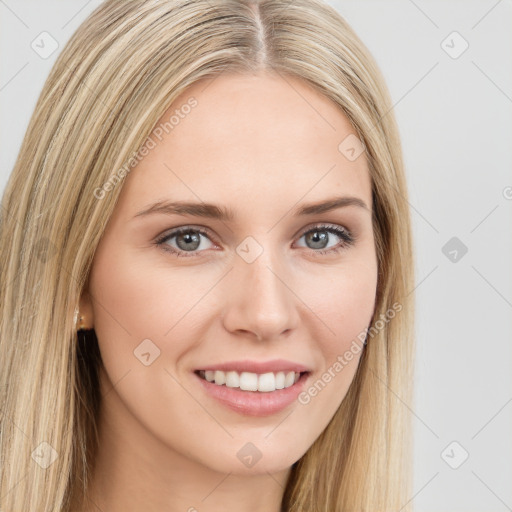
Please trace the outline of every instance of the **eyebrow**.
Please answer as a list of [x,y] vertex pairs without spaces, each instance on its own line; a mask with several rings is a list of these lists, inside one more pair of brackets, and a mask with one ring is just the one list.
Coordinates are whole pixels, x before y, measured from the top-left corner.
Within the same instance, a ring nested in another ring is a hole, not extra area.
[[[151,214],[186,215],[215,219],[223,221],[233,221],[235,217],[233,210],[210,203],[199,203],[183,201],[174,202],[166,201],[159,201],[136,213],[135,218],[147,216]],[[329,198],[321,202],[306,204],[292,211],[292,215],[299,216],[307,216],[329,212],[336,209],[349,206],[356,206],[371,212],[369,208],[363,200],[357,197],[347,196]]]

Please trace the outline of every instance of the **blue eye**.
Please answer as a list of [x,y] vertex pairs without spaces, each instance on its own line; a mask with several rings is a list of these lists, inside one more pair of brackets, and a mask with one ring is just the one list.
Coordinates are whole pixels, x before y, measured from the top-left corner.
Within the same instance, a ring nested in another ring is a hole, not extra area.
[[[323,255],[329,253],[336,253],[354,244],[355,240],[354,235],[344,228],[333,225],[318,225],[302,233],[301,238],[306,237],[307,242],[312,243],[314,247],[309,247],[315,255]],[[201,251],[196,251],[201,247],[202,241],[202,237],[210,238],[208,231],[200,228],[189,227],[178,228],[162,236],[155,241],[155,244],[164,250],[178,257],[198,256]],[[341,240],[336,245],[325,248],[330,240],[329,234],[333,234]],[[174,239],[176,246],[171,245],[167,243]]]

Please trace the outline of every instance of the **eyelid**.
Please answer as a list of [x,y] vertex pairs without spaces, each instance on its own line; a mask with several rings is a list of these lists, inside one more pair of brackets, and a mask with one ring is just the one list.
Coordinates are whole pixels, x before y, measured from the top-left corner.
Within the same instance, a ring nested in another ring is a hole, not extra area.
[[351,231],[346,227],[342,225],[325,222],[317,222],[309,225],[299,230],[295,237],[301,237],[305,234],[313,230],[318,229],[318,230],[331,228],[345,232],[349,235],[351,234]]

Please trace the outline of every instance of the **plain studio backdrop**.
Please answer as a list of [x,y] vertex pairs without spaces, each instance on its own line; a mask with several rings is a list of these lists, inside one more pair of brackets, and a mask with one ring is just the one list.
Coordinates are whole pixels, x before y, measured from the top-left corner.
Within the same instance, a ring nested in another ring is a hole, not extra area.
[[[403,143],[416,250],[417,341],[416,396],[414,403],[402,403],[412,416],[415,430],[414,492],[410,497],[417,512],[497,512],[512,510],[512,82],[512,0],[459,1],[393,0],[329,0],[359,35],[377,60],[389,87]],[[53,63],[69,37],[101,0],[0,0],[0,192],[5,188],[35,103]],[[399,401],[401,390],[389,390]]]

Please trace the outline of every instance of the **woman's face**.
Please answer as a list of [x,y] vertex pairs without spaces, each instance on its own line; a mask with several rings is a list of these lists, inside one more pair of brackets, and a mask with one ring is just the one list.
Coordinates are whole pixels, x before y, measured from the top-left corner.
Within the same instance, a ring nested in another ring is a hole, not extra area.
[[[225,75],[195,83],[172,104],[153,133],[149,151],[125,178],[119,200],[95,255],[89,282],[89,297],[81,303],[91,312],[105,370],[101,373],[104,421],[141,448],[179,456],[213,470],[236,474],[275,472],[289,467],[306,452],[330,421],[345,396],[359,362],[362,336],[374,312],[377,278],[377,263],[372,226],[372,192],[366,157],[348,120],[334,104],[294,77]],[[357,199],[335,208],[311,207],[344,197]]]

